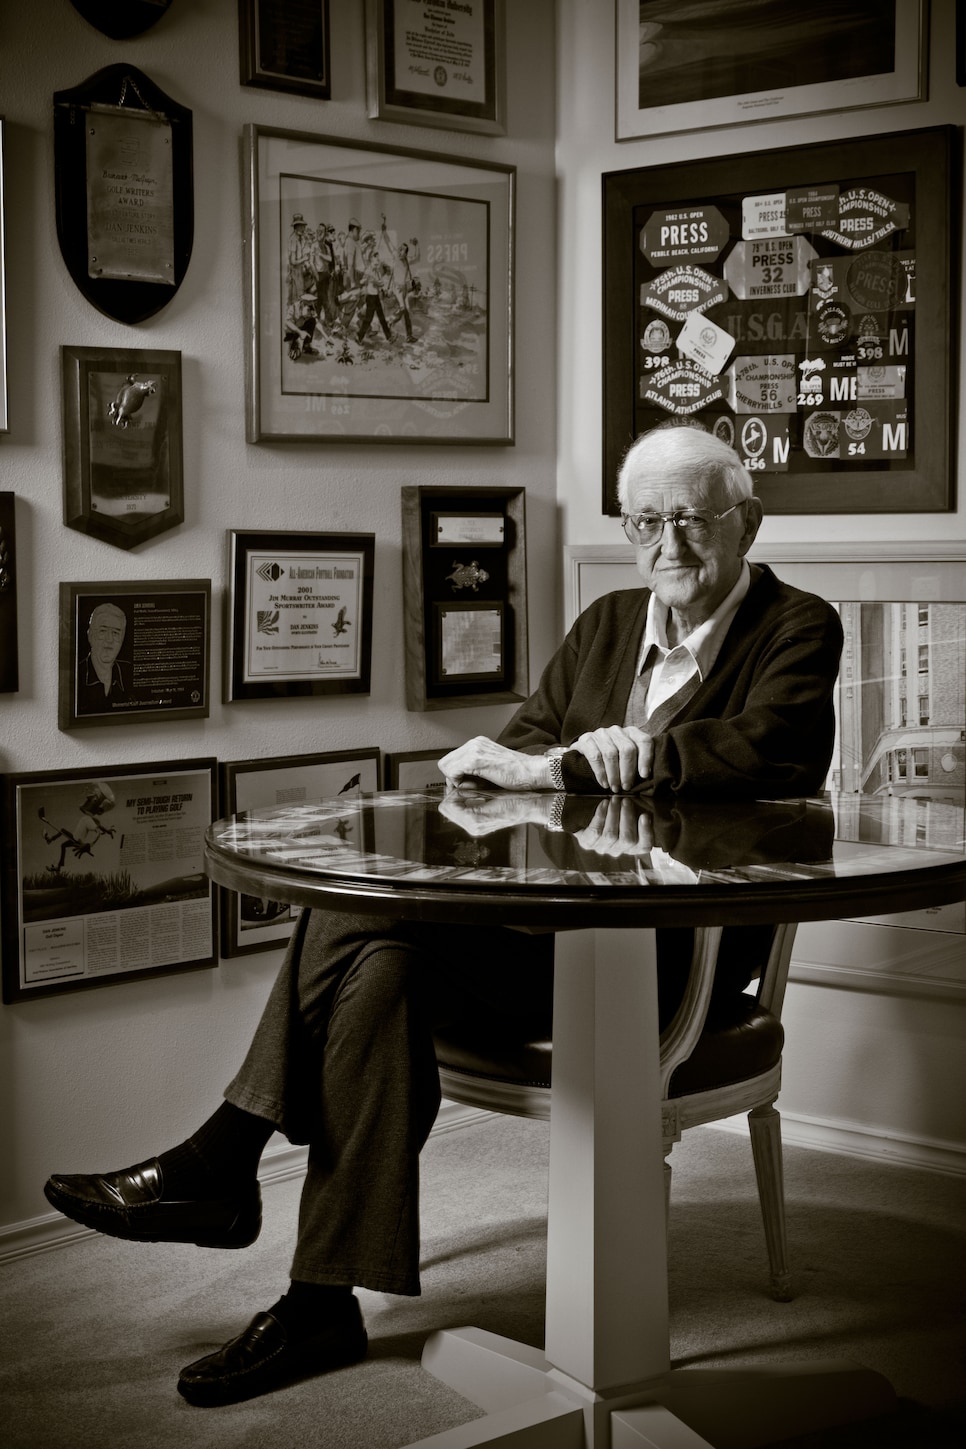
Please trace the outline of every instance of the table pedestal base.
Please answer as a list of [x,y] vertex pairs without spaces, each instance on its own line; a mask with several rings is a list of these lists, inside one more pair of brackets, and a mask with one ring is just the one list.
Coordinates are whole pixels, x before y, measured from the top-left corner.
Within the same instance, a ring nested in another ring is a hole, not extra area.
[[655,1382],[626,1388],[614,1396],[596,1395],[554,1368],[539,1350],[482,1330],[468,1328],[434,1333],[425,1343],[422,1366],[486,1412],[485,1417],[421,1441],[409,1449],[468,1449],[489,1444],[506,1449],[756,1449],[791,1437],[887,1414],[896,1408],[895,1394],[885,1377],[844,1361],[794,1362],[773,1367],[675,1370]]

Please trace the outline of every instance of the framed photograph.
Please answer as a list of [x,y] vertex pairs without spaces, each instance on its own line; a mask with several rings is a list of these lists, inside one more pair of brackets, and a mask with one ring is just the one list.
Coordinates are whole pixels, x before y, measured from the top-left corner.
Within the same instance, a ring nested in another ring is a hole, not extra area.
[[247,436],[249,442],[306,440],[345,442],[507,444],[513,442],[513,226],[515,171],[513,167],[250,126],[245,129],[247,191],[250,221],[246,234],[250,349],[248,359]]
[[878,0],[860,0],[844,6],[837,0],[818,0],[804,8],[793,0],[746,0],[736,4],[704,0],[683,7],[678,0],[616,0],[616,140],[626,139],[924,99],[926,94],[925,0],[898,0],[885,8]]
[[175,351],[122,350],[61,346],[64,525],[127,550],[184,522],[181,354]]
[[505,0],[473,0],[449,7],[428,5],[422,0],[366,0],[366,45],[368,114],[371,118],[496,135],[505,134]]
[[450,752],[451,746],[442,746],[420,751],[388,753],[385,761],[386,789],[408,791],[420,791],[429,789],[443,791],[445,787],[445,779],[438,767],[438,761],[446,754]]
[[4,159],[5,127],[4,118],[0,116],[0,433],[9,431],[7,372],[6,322],[5,257]]
[[229,585],[226,657],[226,702],[294,696],[369,692],[371,667],[374,534],[368,534],[229,530]]
[[322,100],[331,98],[331,61],[329,35],[329,0],[239,0],[239,37],[240,81],[245,85],[294,93]]
[[214,965],[218,960],[214,892],[204,868],[204,835],[214,816],[216,761],[208,757],[171,762],[12,774],[5,778],[3,893],[3,999],[6,1003]]
[[952,400],[955,390],[952,331],[952,183],[955,128],[948,126],[604,174],[604,513],[617,516],[616,475],[625,449],[638,434],[668,419],[698,420],[735,448],[754,477],[767,514],[944,512],[953,506]]
[[211,580],[67,582],[60,585],[60,636],[58,726],[63,730],[110,724],[208,718],[210,703]]
[[[221,809],[226,816],[253,809],[277,807],[284,812],[285,808],[345,797],[347,802],[380,787],[380,752],[374,748],[344,752],[312,754],[228,762],[221,764]],[[299,909],[284,903],[222,889],[222,956],[231,957],[285,946]],[[356,839],[363,818],[356,814],[332,814],[321,826],[322,833],[343,841]]]

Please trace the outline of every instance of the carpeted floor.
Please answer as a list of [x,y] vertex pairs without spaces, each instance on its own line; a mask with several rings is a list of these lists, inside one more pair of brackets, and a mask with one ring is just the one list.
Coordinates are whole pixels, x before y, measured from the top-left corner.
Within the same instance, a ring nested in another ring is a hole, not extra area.
[[[0,1270],[0,1434],[6,1449],[249,1449],[393,1449],[475,1417],[479,1411],[420,1369],[419,1354],[428,1331],[467,1323],[542,1346],[547,1146],[546,1124],[503,1118],[483,1118],[458,1130],[432,1136],[423,1156],[423,1296],[416,1300],[361,1293],[372,1345],[367,1362],[245,1404],[214,1410],[191,1409],[174,1391],[179,1368],[236,1333],[285,1288],[300,1182],[289,1181],[266,1188],[266,1224],[256,1246],[241,1254],[162,1245],[140,1248],[93,1235],[67,1247],[9,1263]],[[748,1144],[735,1134],[697,1128],[676,1149],[670,1242],[673,1357],[676,1364],[774,1363],[782,1358],[849,1358],[888,1375],[900,1397],[899,1413],[888,1420],[794,1441],[795,1449],[956,1449],[966,1430],[966,1318],[965,1311],[966,1181],[807,1150],[786,1147],[786,1180],[795,1301],[780,1305],[768,1298],[765,1255]]]

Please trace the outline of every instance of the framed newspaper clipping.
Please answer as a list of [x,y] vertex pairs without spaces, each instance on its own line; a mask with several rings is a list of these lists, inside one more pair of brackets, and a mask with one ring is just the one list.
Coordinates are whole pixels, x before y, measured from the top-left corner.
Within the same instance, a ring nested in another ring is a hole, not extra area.
[[216,762],[211,757],[144,764],[11,774],[4,781],[3,948],[3,1001],[12,1002],[214,965],[218,960],[214,892],[204,868],[204,835],[214,816]]

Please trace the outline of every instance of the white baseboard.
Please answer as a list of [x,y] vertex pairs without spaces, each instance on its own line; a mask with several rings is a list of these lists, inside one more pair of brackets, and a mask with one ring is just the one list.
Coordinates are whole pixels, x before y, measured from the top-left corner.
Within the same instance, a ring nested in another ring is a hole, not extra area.
[[[80,1226],[58,1213],[54,1212],[0,1228],[0,1264],[68,1245],[93,1236],[92,1230]],[[261,1162],[258,1176],[262,1187],[305,1175],[307,1147],[284,1144],[266,1149]],[[432,1130],[433,1135],[459,1129],[485,1119],[492,1114],[444,1100]]]
[[[953,1176],[966,1176],[966,1146],[956,1143],[889,1133],[857,1123],[808,1117],[781,1110],[781,1132],[783,1144],[892,1163],[901,1166]],[[714,1128],[748,1136],[748,1127],[745,1115],[737,1115],[709,1125]]]

